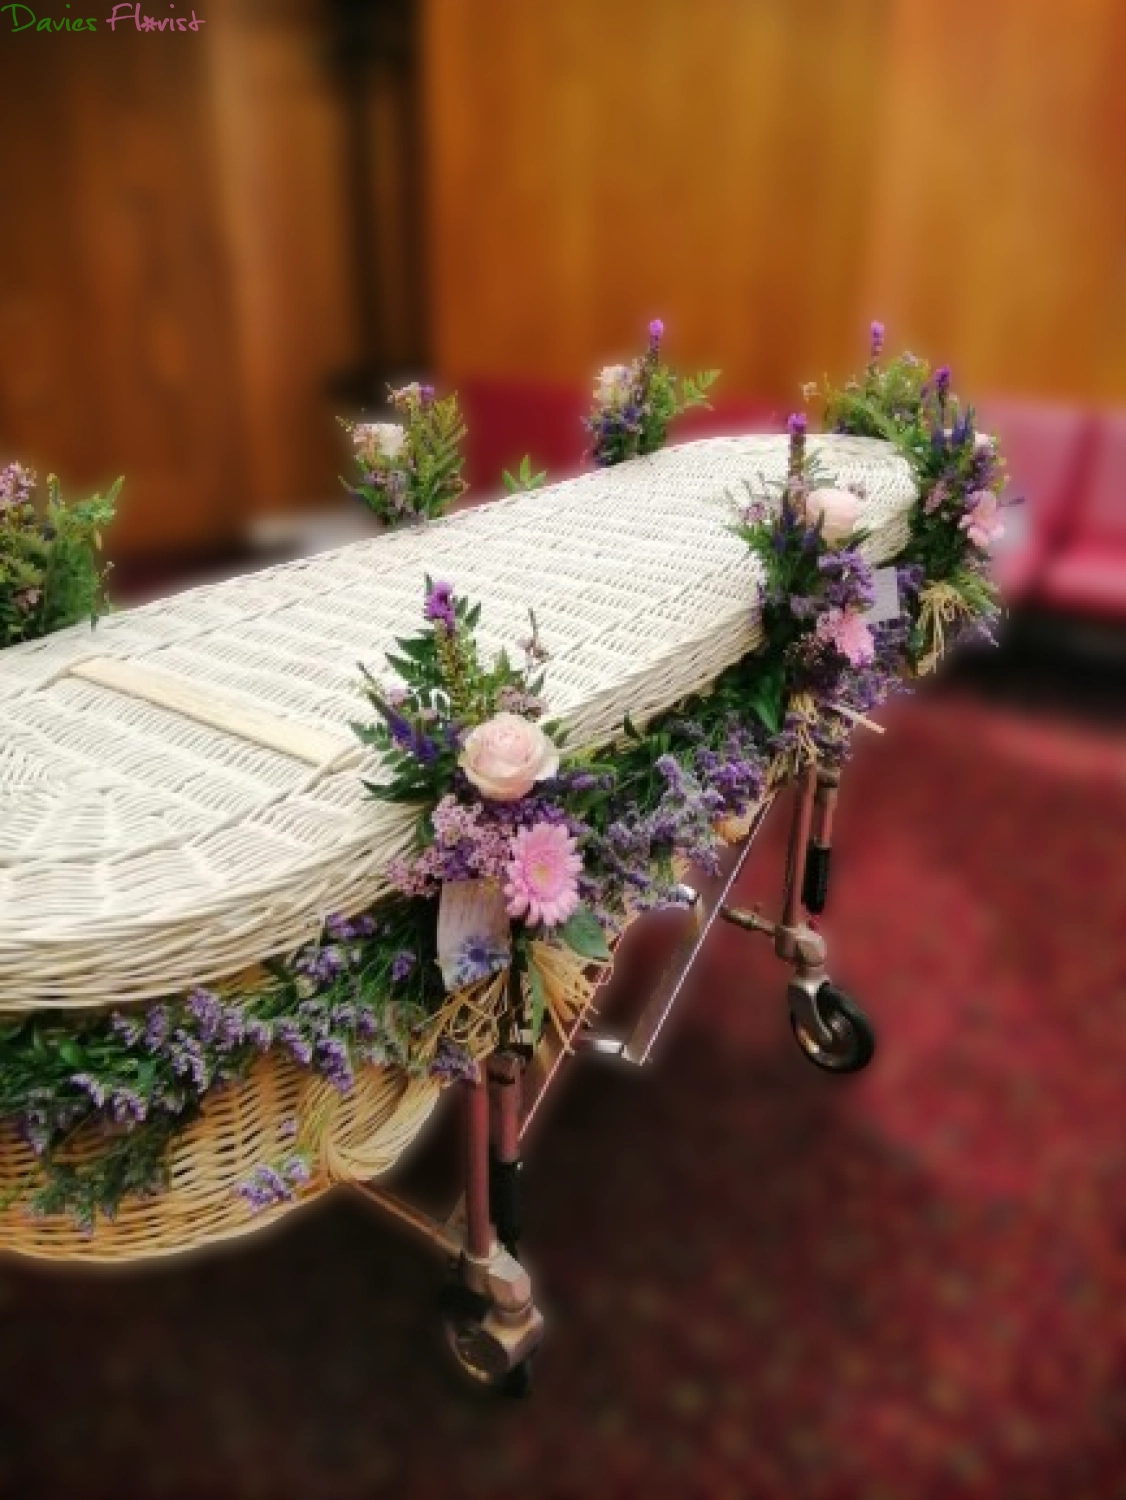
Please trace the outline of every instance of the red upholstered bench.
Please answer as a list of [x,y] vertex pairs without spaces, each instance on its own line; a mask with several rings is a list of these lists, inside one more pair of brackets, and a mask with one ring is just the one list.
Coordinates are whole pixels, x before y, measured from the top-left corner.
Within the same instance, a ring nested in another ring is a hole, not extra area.
[[[530,454],[535,472],[546,468],[552,481],[574,475],[589,467],[587,434],[581,423],[592,403],[588,392],[582,389],[489,379],[460,381],[457,388],[468,429],[466,475],[470,485],[469,503],[492,498],[503,491],[502,471],[514,471],[525,453]],[[677,423],[672,441],[685,441],[703,436],[763,430],[782,431],[785,420],[760,403],[734,400],[716,400],[712,410],[691,411]]]
[[1060,551],[1049,560],[1036,590],[1038,600],[1051,607],[1126,622],[1126,412],[1100,414],[1092,439],[1085,483]]
[[977,411],[977,428],[998,438],[1010,474],[1006,494],[1023,497],[1024,505],[1006,510],[1006,537],[1000,542],[995,561],[995,574],[1008,604],[1024,603],[1031,597],[1074,520],[1089,454],[1095,420],[1081,408],[1014,400],[997,399],[983,404]]

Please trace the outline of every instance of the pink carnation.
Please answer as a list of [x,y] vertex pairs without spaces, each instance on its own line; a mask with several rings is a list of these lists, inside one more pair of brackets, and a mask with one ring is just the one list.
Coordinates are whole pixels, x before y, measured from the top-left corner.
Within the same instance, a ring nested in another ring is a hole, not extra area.
[[874,640],[870,627],[859,614],[832,608],[818,620],[817,634],[820,639],[829,643],[855,667],[870,664],[874,657]]
[[583,865],[574,840],[564,827],[541,822],[518,832],[512,842],[505,889],[508,915],[522,919],[531,925],[542,923],[550,927],[565,922],[579,906],[577,877]]
[[965,531],[971,543],[980,550],[985,551],[1004,533],[1004,526],[998,514],[999,507],[996,494],[988,489],[972,492],[967,498],[967,513],[960,522],[960,528]]

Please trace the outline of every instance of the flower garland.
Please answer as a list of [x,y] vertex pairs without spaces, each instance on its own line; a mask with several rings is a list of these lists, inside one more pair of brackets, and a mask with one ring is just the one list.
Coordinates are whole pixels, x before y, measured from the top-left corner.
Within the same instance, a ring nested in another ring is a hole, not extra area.
[[404,420],[400,422],[353,424],[339,420],[352,439],[359,478],[355,485],[341,479],[347,491],[365,502],[375,515],[388,527],[439,517],[467,488],[461,476],[463,461],[461,445],[467,432],[454,394],[439,400],[432,386],[415,383],[390,392],[390,405]]
[[594,390],[594,405],[584,424],[591,438],[591,457],[597,466],[606,467],[660,450],[666,441],[670,423],[685,411],[696,406],[708,407],[707,393],[720,374],[716,369],[681,379],[661,360],[660,347],[665,327],[659,318],[649,324],[649,340],[646,352],[631,363],[607,366],[598,375]]
[[88,618],[92,625],[107,606],[105,590],[108,567],[100,562],[101,531],[112,522],[122,480],[118,480],[107,494],[68,506],[61,499],[57,477],[49,475],[43,512],[35,505],[36,474],[16,462],[0,470],[0,648],[45,635]]
[[[763,562],[763,648],[726,670],[713,685],[639,728],[627,716],[616,743],[597,752],[570,752],[545,697],[550,659],[533,614],[517,655],[485,661],[476,636],[481,608],[458,596],[451,583],[427,580],[422,627],[387,659],[399,682],[389,689],[365,669],[362,690],[376,717],[353,727],[362,742],[380,752],[382,774],[368,792],[419,808],[416,848],[390,871],[396,894],[368,914],[329,918],[317,941],[234,985],[198,989],[136,1013],[115,1012],[79,1022],[32,1014],[0,1028],[0,1118],[14,1123],[39,1160],[41,1178],[25,1206],[38,1214],[68,1213],[90,1230],[129,1194],[157,1194],[167,1182],[169,1148],[214,1090],[235,1084],[268,1052],[308,1067],[346,1094],[361,1067],[380,1063],[447,1081],[476,1074],[476,1061],[502,1039],[533,1039],[549,1023],[565,1030],[590,999],[617,937],[636,913],[678,904],[678,869],[686,861],[714,869],[723,843],[741,836],[749,813],[778,785],[810,763],[839,766],[850,752],[852,727],[953,639],[996,615],[983,552],[995,533],[1000,463],[950,397],[948,377],[906,357],[881,372],[874,353],[865,378],[825,397],[836,428],[893,437],[915,466],[920,492],[907,551],[895,568],[901,616],[873,619],[874,575],[862,552],[859,494],[835,486],[807,457],[805,417],[791,417],[788,477],[772,491],[749,492],[732,525]],[[237,1190],[252,1207],[291,1198],[309,1174],[294,1124],[283,1155],[261,1165]],[[69,1147],[94,1135],[101,1149],[76,1164]]]
[[961,404],[951,389],[951,368],[942,365],[932,372],[927,363],[908,352],[884,365],[881,361],[885,342],[884,324],[872,322],[869,360],[863,375],[837,389],[827,386],[823,392],[826,424],[833,432],[881,438],[893,443],[910,463],[918,486],[919,502],[912,512],[910,540],[901,560],[919,600],[907,646],[911,669],[919,675],[931,673],[952,645],[974,639],[989,641],[1000,610],[996,587],[989,575],[989,552],[1004,530],[1000,510],[1021,500],[1000,501],[1006,471],[995,440],[976,431],[974,410]]

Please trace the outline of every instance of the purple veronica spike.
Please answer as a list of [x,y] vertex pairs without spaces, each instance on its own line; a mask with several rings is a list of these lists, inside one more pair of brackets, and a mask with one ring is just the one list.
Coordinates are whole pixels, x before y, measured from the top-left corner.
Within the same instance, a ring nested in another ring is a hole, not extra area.
[[449,583],[440,581],[433,585],[424,603],[424,617],[430,621],[444,624],[450,631],[455,627],[455,620],[453,586]]

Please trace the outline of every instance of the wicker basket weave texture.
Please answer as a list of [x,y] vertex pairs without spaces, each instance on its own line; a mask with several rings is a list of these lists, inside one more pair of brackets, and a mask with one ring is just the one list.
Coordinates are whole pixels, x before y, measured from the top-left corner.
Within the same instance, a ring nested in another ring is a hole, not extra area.
[[[729,529],[736,499],[785,475],[786,439],[749,437],[701,441],[414,529],[185,594],[3,653],[0,685],[0,1011],[122,1005],[221,978],[313,938],[329,911],[358,912],[387,892],[387,864],[411,844],[414,811],[365,799],[360,777],[379,778],[379,762],[355,743],[349,725],[364,714],[355,665],[362,661],[378,674],[394,638],[417,630],[424,576],[441,577],[483,604],[481,642],[488,652],[527,634],[527,609],[534,606],[551,657],[548,685],[553,708],[579,746],[604,742],[629,712],[640,721],[702,687],[757,644],[760,566]],[[809,444],[838,482],[865,485],[866,551],[877,562],[901,551],[915,494],[909,467],[886,445],[866,440],[823,437]]]

